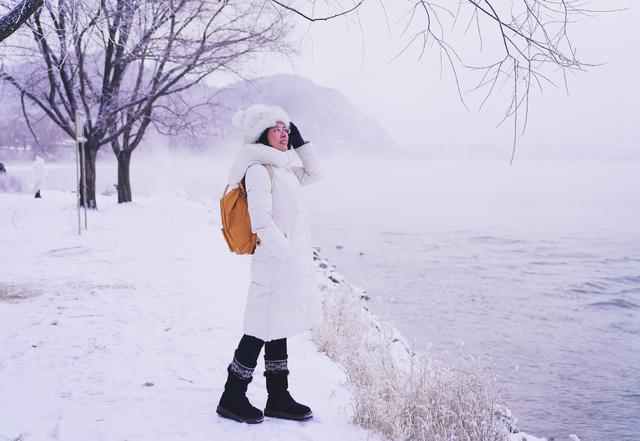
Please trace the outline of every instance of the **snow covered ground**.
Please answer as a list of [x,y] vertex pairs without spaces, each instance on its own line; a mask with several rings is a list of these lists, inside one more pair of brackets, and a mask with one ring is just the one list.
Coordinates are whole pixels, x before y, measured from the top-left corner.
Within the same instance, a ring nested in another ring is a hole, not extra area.
[[[312,406],[316,418],[305,423],[267,419],[262,425],[250,426],[219,418],[214,411],[224,383],[227,367],[241,333],[241,317],[249,275],[248,258],[230,255],[221,237],[216,207],[169,195],[151,198],[138,197],[134,203],[119,206],[112,197],[101,197],[101,211],[89,213],[89,230],[78,237],[74,193],[48,190],[40,201],[24,194],[0,194],[0,427],[0,440],[191,440],[376,439],[369,432],[349,423],[351,408],[342,370],[317,351],[307,335],[292,338],[290,345],[291,388],[296,398]],[[263,406],[267,398],[260,360],[248,394],[254,405]]]

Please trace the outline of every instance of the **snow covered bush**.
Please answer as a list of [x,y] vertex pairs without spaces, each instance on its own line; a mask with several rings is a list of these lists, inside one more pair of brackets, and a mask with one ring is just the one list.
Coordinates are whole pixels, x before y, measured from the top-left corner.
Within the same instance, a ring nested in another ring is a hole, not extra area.
[[489,372],[483,371],[472,357],[460,353],[454,363],[446,364],[434,356],[411,352],[393,328],[379,322],[366,308],[365,302],[352,287],[340,281],[324,283],[324,324],[314,331],[313,337],[318,348],[344,367],[352,396],[355,423],[378,432],[390,440],[469,441],[495,441],[509,439],[509,430],[503,421],[506,407],[494,387],[494,381]]
[[22,182],[19,178],[12,176],[8,176],[5,174],[0,174],[0,193],[18,193],[23,191],[24,186]]

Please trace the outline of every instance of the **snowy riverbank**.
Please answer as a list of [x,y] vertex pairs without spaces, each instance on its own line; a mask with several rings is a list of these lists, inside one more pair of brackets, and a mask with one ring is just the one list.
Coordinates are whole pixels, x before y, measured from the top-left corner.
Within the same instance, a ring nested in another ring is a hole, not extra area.
[[[216,417],[215,409],[233,350],[241,333],[240,324],[248,276],[248,261],[228,253],[219,233],[213,208],[172,196],[155,199],[139,199],[135,203],[119,206],[111,199],[103,201],[101,211],[89,214],[90,231],[78,238],[73,193],[49,192],[43,200],[34,200],[25,195],[0,195],[0,280],[4,298],[0,304],[0,440],[131,440],[290,439],[300,437],[315,439],[369,439],[371,434],[349,422],[351,411],[340,368],[315,349],[307,334],[296,338],[290,345],[291,383],[297,397],[311,404],[317,417],[306,425],[272,420],[253,428]],[[259,407],[266,401],[264,378],[257,374],[249,390],[250,399]]]
[[[351,423],[355,407],[345,369],[318,351],[309,333],[295,338],[290,346],[291,384],[297,398],[310,404],[316,417],[308,423],[295,423],[273,420],[251,427],[218,418],[214,410],[223,385],[226,367],[240,334],[241,315],[249,276],[248,258],[231,255],[220,238],[217,205],[169,194],[137,199],[133,204],[117,205],[112,197],[102,197],[100,211],[89,213],[89,231],[78,237],[73,193],[50,190],[41,201],[24,194],[0,194],[0,424],[0,440],[110,440],[311,439],[376,439],[380,437]],[[257,375],[249,390],[250,399],[260,407],[266,400],[263,376]],[[328,288],[326,272],[318,272],[318,283]],[[510,439],[521,441],[523,434],[513,434]]]

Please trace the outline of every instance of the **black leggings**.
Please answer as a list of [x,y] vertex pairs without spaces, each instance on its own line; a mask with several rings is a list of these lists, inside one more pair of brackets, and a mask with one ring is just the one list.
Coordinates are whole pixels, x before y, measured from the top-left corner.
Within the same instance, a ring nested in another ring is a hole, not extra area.
[[235,359],[241,364],[249,368],[255,368],[257,364],[257,360],[263,345],[265,348],[264,360],[283,360],[287,359],[287,342],[286,338],[278,339],[265,342],[263,340],[245,334],[241,339],[235,353]]

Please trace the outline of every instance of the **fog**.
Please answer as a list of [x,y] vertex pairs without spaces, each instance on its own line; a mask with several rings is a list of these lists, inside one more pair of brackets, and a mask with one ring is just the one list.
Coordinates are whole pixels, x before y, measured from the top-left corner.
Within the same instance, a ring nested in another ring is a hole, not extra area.
[[[386,128],[401,149],[433,156],[453,158],[493,158],[507,162],[512,151],[513,128],[511,120],[496,128],[508,104],[509,86],[490,99],[482,111],[477,110],[483,96],[468,92],[475,85],[469,71],[459,70],[469,111],[460,102],[453,75],[445,65],[441,73],[438,51],[432,48],[419,60],[419,45],[414,45],[396,59],[406,40],[400,37],[399,26],[388,27],[379,3],[364,3],[356,17],[311,24],[297,21],[296,52],[286,59],[273,56],[259,59],[251,71],[254,76],[283,72],[304,76],[323,86],[334,88],[346,94],[360,109],[374,117]],[[640,87],[635,77],[640,68],[640,61],[633,51],[640,43],[636,25],[640,20],[640,8],[630,0],[620,0],[613,2],[598,1],[589,5],[595,9],[628,9],[586,18],[570,25],[569,30],[578,58],[589,65],[586,72],[570,73],[567,78],[568,92],[563,90],[561,77],[556,69],[547,70],[561,88],[545,87],[542,94],[536,91],[532,93],[527,129],[518,139],[516,160],[529,158],[594,159],[623,159],[640,157],[637,139],[637,106],[640,101]],[[489,31],[484,36],[482,52],[474,39],[460,49],[473,61],[492,62],[502,43]],[[219,78],[222,83],[231,79]]]
[[[402,224],[406,230],[420,229],[426,226],[456,228],[493,227],[530,234],[538,230],[567,231],[601,229],[623,233],[638,233],[640,222],[640,185],[639,162],[570,161],[521,159],[510,167],[503,161],[459,161],[424,159],[412,157],[386,158],[365,158],[334,154],[322,158],[327,178],[307,190],[313,223],[322,224],[337,217],[365,228],[381,228],[388,224]],[[228,150],[209,154],[197,154],[140,151],[134,154],[131,165],[133,198],[159,193],[174,192],[200,199],[210,199],[214,205],[224,189],[228,168],[234,155],[229,145]],[[75,169],[72,163],[48,163],[48,177],[42,188],[72,191],[75,185]],[[116,160],[104,159],[97,164],[97,193],[100,206],[100,195],[114,194],[117,181]],[[31,163],[7,161],[6,165],[10,174],[21,176],[27,189],[30,185]]]
[[[379,9],[371,5],[362,15],[363,32],[352,26],[348,33],[344,23],[332,23],[311,28],[309,41],[304,40],[301,62],[295,64],[296,71],[322,84],[342,90],[364,110],[379,120],[404,149],[416,151],[447,151],[453,157],[487,155],[506,158],[511,150],[512,125],[508,123],[496,129],[507,104],[504,95],[491,100],[483,111],[477,111],[479,101],[473,93],[466,94],[470,110],[466,111],[457,96],[453,75],[445,68],[442,79],[437,51],[429,51],[421,61],[417,59],[417,47],[389,63],[400,47],[396,31],[390,37]],[[635,73],[640,70],[640,61],[630,49],[640,44],[635,25],[640,21],[640,8],[633,2],[626,0],[613,2],[595,2],[589,6],[595,9],[630,8],[621,12],[602,14],[571,25],[569,29],[579,59],[587,63],[602,64],[575,75],[568,75],[569,97],[564,91],[546,87],[542,95],[533,92],[527,130],[518,145],[518,157],[606,158],[632,155],[637,158],[639,151],[637,139],[637,106],[640,101],[640,90]],[[469,53],[491,55],[490,34],[485,36],[483,52],[478,52],[476,46],[462,48]],[[558,74],[551,69],[548,74]]]

